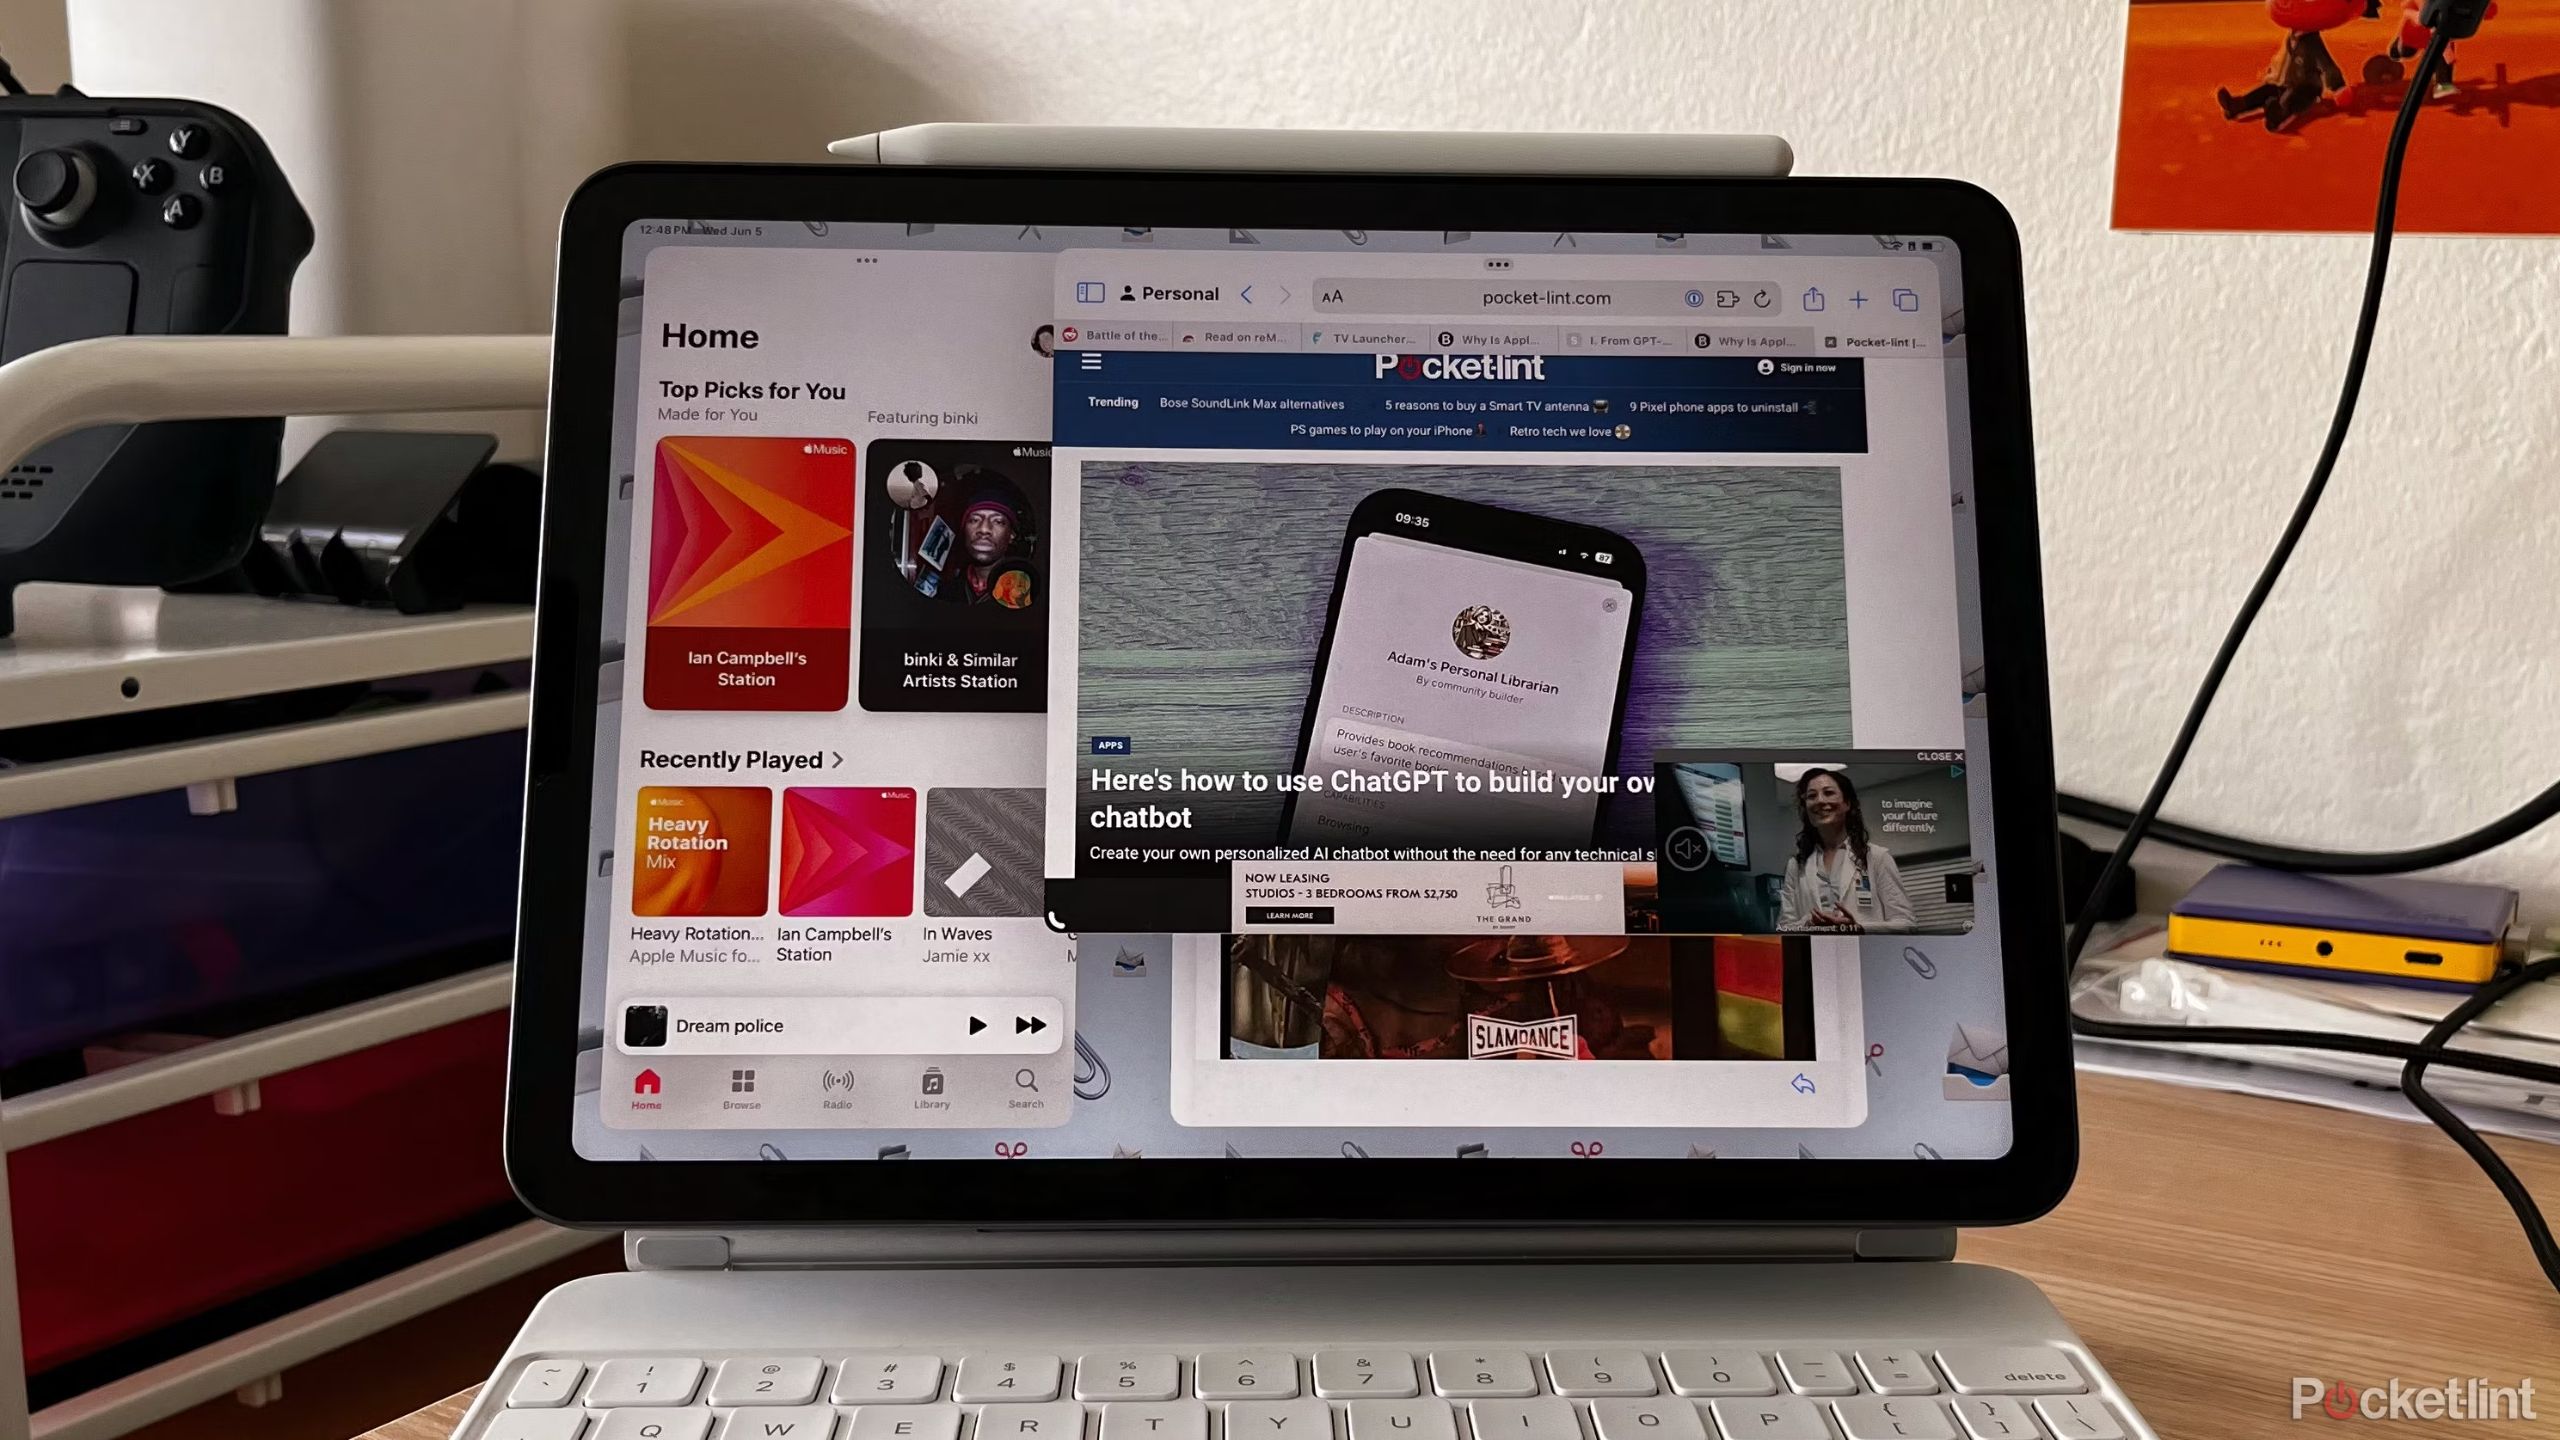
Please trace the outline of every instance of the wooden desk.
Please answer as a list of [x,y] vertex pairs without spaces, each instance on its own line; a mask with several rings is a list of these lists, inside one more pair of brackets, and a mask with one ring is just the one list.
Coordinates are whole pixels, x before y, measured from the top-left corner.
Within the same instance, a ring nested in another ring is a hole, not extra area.
[[[2378,1385],[2396,1376],[2416,1385],[2476,1374],[2505,1383],[2530,1374],[2541,1392],[2541,1424],[2405,1422],[2392,1431],[2442,1440],[2513,1440],[2550,1432],[2560,1414],[2560,1299],[2542,1279],[2507,1211],[2473,1165],[2429,1126],[2145,1082],[2089,1076],[2082,1081],[2084,1161],[2073,1195],[2055,1214],[2028,1226],[1968,1234],[1962,1258],[2017,1269],[2044,1287],[2167,1440],[2301,1440],[2308,1433],[2287,1418],[2294,1375]],[[367,1440],[446,1440],[470,1398],[467,1393],[371,1432]],[[2560,1148],[2506,1141],[2504,1151],[2547,1206],[2560,1210]]]

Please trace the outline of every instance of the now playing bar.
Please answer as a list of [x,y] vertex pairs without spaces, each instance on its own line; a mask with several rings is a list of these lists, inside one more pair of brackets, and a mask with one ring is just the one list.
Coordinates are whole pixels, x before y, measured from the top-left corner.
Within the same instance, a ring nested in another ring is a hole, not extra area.
[[617,1047],[629,1055],[682,1054],[873,1056],[1049,1055],[1061,1049],[1069,1030],[1063,1002],[1044,996],[992,997],[832,996],[828,997],[640,997],[626,1002],[614,1025]]

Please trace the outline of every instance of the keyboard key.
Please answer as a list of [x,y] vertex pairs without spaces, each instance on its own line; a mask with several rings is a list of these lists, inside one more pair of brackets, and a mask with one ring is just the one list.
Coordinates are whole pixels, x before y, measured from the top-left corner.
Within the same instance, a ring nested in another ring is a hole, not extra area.
[[716,1415],[706,1408],[677,1408],[644,1407],[615,1409],[604,1413],[594,1433],[593,1440],[706,1440]]
[[[1319,1399],[1307,1398],[1294,1400],[1264,1400],[1232,1402],[1225,1407],[1225,1440],[1333,1440],[1334,1431],[1331,1408]],[[1565,1440],[1580,1440],[1576,1435]]]
[[1800,1395],[1833,1396],[1850,1396],[1858,1393],[1858,1384],[1838,1353],[1828,1351],[1804,1350],[1780,1350],[1776,1358],[1790,1388]]
[[1679,1399],[1603,1399],[1593,1402],[1591,1410],[1599,1440],[1707,1440],[1705,1427],[1692,1403]]
[[1663,1356],[1664,1370],[1675,1393],[1695,1397],[1775,1395],[1778,1387],[1766,1363],[1757,1352],[1745,1350],[1686,1350],[1666,1351]]
[[923,1355],[857,1355],[842,1361],[829,1399],[836,1404],[921,1404],[934,1400],[939,1393],[943,1366],[940,1358]]
[[992,1405],[979,1411],[975,1433],[979,1440],[1079,1440],[1084,1430],[1085,1408],[1071,1399],[1048,1402]]
[[2126,1433],[2103,1402],[2095,1397],[2079,1396],[2057,1396],[2037,1400],[2034,1407],[2057,1440],[2125,1440]]
[[963,1413],[956,1405],[944,1404],[919,1405],[894,1404],[890,1405],[864,1405],[854,1410],[844,1440],[957,1440]]
[[575,1409],[532,1409],[519,1411],[501,1411],[481,1433],[481,1440],[577,1440],[586,1424],[586,1411]]
[[[1408,1352],[1389,1350],[1320,1350],[1313,1358],[1314,1393],[1325,1399],[1372,1397],[1391,1398],[1415,1397],[1420,1393],[1413,1358]],[[1408,1435],[1403,1440],[1427,1440],[1426,1436]],[[1445,1420],[1448,1412],[1445,1406],[1439,1408]]]
[[1208,1408],[1199,1400],[1177,1399],[1159,1402],[1117,1401],[1101,1405],[1100,1440],[1208,1440]]
[[1650,1364],[1642,1353],[1629,1350],[1575,1350],[1548,1352],[1546,1362],[1555,1393],[1572,1398],[1613,1397],[1646,1397],[1658,1393]]
[[[721,1440],[831,1440],[839,1417],[833,1408],[820,1404],[792,1407],[752,1407],[730,1413]],[[906,1416],[916,1412],[899,1411],[891,1413]]]
[[1061,1359],[1053,1354],[972,1354],[961,1359],[951,1398],[963,1404],[1055,1401],[1060,1393]]
[[[1583,1440],[1572,1404],[1556,1396],[1516,1400],[1497,1399],[1472,1401],[1468,1408],[1475,1440]],[[1231,1431],[1229,1440],[1250,1440]]]
[[1955,1401],[1953,1408],[1970,1440],[2044,1440],[2043,1431],[2027,1412],[2021,1400],[2005,1396],[1964,1397]]
[[587,1407],[598,1409],[651,1406],[679,1406],[689,1402],[698,1386],[705,1366],[699,1359],[622,1359],[606,1361],[599,1365],[586,1397]]
[[564,1406],[575,1396],[578,1384],[585,1372],[582,1363],[566,1360],[543,1360],[533,1362],[522,1372],[509,1392],[506,1403],[509,1408],[547,1408]]
[[1287,1352],[1202,1352],[1195,1360],[1195,1392],[1204,1402],[1259,1399],[1286,1400],[1299,1395],[1299,1379],[1296,1358]]
[[2046,1346],[1941,1348],[1936,1357],[1951,1386],[1960,1393],[2002,1393],[2022,1395],[2081,1393],[2087,1388],[2075,1365],[2062,1351]]
[[1811,1402],[1788,1395],[1768,1398],[1716,1399],[1708,1403],[1724,1440],[1831,1440],[1831,1430],[1818,1409]]
[[1433,1351],[1429,1358],[1434,1387],[1441,1396],[1456,1398],[1527,1398],[1540,1393],[1535,1368],[1524,1352],[1469,1348]]
[[1171,1353],[1111,1351],[1087,1353],[1077,1360],[1074,1394],[1080,1400],[1170,1401],[1180,1397],[1180,1363]]
[[715,1406],[806,1406],[816,1401],[824,1373],[824,1364],[815,1358],[756,1357],[723,1361],[714,1377],[708,1395],[708,1403]]
[[1943,1408],[1934,1399],[1878,1396],[1842,1400],[1833,1405],[1846,1440],[1957,1440],[1956,1431]]
[[1431,1397],[1401,1399],[1357,1399],[1348,1404],[1349,1440],[1457,1440],[1454,1412],[1447,1402]]
[[1880,1395],[1934,1395],[1940,1387],[1926,1357],[1917,1348],[1864,1349],[1857,1352],[1856,1359],[1870,1387]]

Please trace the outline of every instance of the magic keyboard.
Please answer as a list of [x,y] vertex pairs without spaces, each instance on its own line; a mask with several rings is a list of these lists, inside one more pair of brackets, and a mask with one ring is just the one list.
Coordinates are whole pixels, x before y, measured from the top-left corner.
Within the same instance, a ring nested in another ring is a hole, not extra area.
[[1533,1350],[1499,1347],[1231,1349],[1110,1348],[1073,1355],[989,1350],[702,1356],[535,1357],[499,1376],[506,1402],[473,1440],[2128,1440],[2126,1423],[2064,1351],[2049,1347],[1733,1347],[1640,1349],[1617,1345]]

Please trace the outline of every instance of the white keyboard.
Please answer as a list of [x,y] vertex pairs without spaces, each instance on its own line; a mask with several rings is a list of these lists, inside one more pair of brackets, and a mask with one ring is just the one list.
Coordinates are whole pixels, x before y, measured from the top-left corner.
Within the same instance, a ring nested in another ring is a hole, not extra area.
[[2044,1346],[1807,1348],[1742,1345],[1641,1350],[1617,1345],[1534,1350],[1489,1346],[1319,1349],[1307,1354],[1267,1349],[1107,1349],[1078,1354],[997,1352],[536,1357],[511,1366],[495,1380],[506,1401],[473,1440],[2128,1440],[2128,1426],[2063,1350]]

